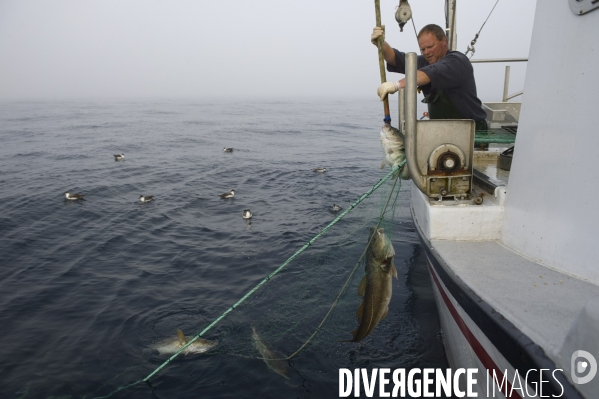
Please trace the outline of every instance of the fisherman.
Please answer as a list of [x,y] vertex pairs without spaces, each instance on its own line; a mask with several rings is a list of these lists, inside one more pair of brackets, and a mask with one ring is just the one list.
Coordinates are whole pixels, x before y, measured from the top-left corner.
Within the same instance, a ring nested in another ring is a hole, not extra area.
[[[475,121],[477,130],[487,130],[486,114],[477,95],[476,86],[472,66],[468,58],[461,52],[448,50],[447,39],[444,30],[439,26],[432,23],[422,28],[418,35],[418,41],[422,55],[417,56],[417,85],[425,95],[423,102],[428,104],[429,119],[471,119]],[[405,74],[405,54],[391,47],[384,39],[384,26],[374,28],[370,41],[375,45],[382,38],[383,55],[386,62],[388,71]],[[395,82],[385,82],[378,87],[377,92],[382,102],[388,94],[394,93],[405,86],[405,78]]]

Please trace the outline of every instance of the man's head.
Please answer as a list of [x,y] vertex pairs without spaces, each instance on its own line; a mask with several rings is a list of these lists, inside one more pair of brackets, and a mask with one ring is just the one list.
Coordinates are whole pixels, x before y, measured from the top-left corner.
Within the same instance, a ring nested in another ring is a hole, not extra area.
[[418,35],[418,41],[422,55],[426,58],[430,65],[435,63],[445,56],[448,50],[447,40],[444,31],[440,26],[433,24],[429,24],[421,29]]

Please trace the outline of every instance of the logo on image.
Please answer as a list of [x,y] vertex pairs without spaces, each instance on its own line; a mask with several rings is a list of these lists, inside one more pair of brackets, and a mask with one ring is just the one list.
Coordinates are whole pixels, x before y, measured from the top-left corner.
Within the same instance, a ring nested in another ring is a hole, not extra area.
[[577,350],[572,354],[571,361],[571,373],[572,381],[577,384],[585,384],[591,381],[595,376],[597,372],[597,361],[591,353],[583,350]]

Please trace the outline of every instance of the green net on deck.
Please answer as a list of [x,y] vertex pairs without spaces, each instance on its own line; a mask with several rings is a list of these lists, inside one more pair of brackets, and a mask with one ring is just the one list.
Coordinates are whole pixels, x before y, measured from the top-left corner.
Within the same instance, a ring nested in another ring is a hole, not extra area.
[[485,130],[475,132],[475,144],[492,143],[498,143],[513,144],[516,138],[516,134],[502,128],[493,128]]

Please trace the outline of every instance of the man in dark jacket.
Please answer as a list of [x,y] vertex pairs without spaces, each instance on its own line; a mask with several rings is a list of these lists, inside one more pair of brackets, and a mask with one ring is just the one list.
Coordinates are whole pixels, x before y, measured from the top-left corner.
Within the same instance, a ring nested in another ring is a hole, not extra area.
[[[460,52],[448,50],[447,40],[443,29],[437,25],[431,24],[421,29],[418,35],[418,41],[422,55],[417,57],[417,84],[425,95],[424,102],[428,104],[429,119],[473,119],[476,123],[476,130],[485,130],[487,126],[485,119],[487,114],[482,108],[482,104],[477,95],[476,86],[472,66],[468,58]],[[383,55],[387,64],[387,71],[405,74],[405,54],[391,47],[384,39],[384,27],[375,27],[370,40],[376,45],[380,37],[383,42]],[[382,102],[387,95],[405,87],[405,78],[395,82],[385,82],[378,87],[377,92]]]

